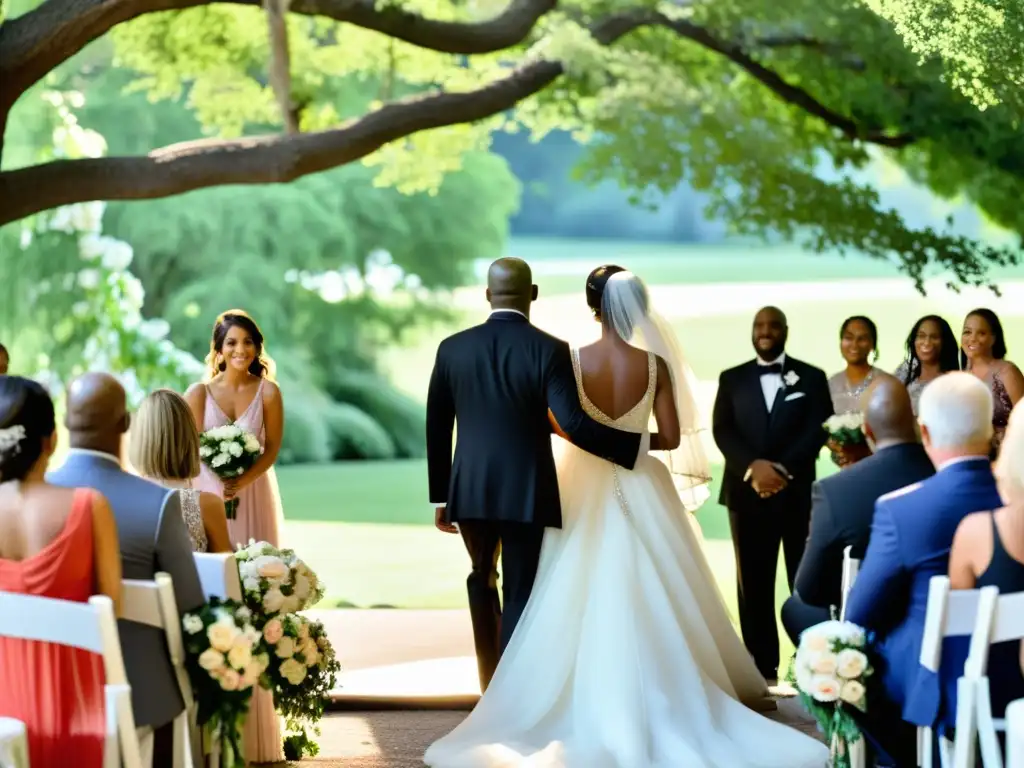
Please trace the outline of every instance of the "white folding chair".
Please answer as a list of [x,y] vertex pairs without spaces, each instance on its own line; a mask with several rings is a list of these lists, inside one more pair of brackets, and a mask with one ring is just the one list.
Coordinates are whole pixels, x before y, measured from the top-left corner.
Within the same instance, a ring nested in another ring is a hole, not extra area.
[[105,709],[106,727],[104,753],[104,768],[141,768],[141,757],[118,632],[111,598],[104,596],[91,597],[88,604],[27,595],[0,592],[0,636],[43,642],[77,648],[102,656],[105,673]]
[[[945,638],[972,635],[983,590],[961,590],[951,591],[948,576],[934,576],[930,580],[925,622],[919,661],[923,667],[938,674],[941,664],[943,642]],[[917,731],[918,751],[918,765],[924,768],[932,768],[934,733],[932,727],[919,727]],[[938,745],[940,764],[945,768],[949,768],[953,758],[953,745],[944,737]],[[962,707],[958,691],[958,702],[956,726],[958,737],[961,726],[961,718],[973,717],[973,707]],[[969,721],[964,719],[963,726],[969,728]],[[996,590],[993,586],[987,590]]]
[[[840,620],[844,620],[845,616],[848,597],[858,574],[861,560],[852,557],[852,545],[844,547],[843,556],[842,576],[841,587]],[[865,743],[863,738],[850,746],[850,762],[851,768],[864,768],[866,761]]]
[[164,630],[170,658],[186,708],[174,721],[174,743],[173,766],[177,768],[190,768],[194,763],[196,746],[190,736],[189,720],[194,701],[193,693],[185,666],[185,652],[181,624],[174,593],[172,579],[168,573],[158,572],[152,581],[122,580],[122,618],[131,621]]
[[215,596],[224,599],[242,600],[241,584],[239,579],[237,563],[232,553],[195,553],[194,556],[204,594],[207,599]]
[[1007,735],[1007,768],[1024,768],[1024,699],[1020,699],[1009,704],[1006,711]]
[[[981,592],[970,648],[963,675],[958,682],[958,704],[956,741],[954,749],[954,768],[974,768],[976,738],[980,745],[982,761],[986,768],[1003,768],[1003,760],[996,731],[1007,731],[1007,720],[992,718],[990,685],[987,670],[990,647],[994,644],[1021,640],[1024,636],[1024,593],[999,594],[996,587],[984,587]],[[961,711],[965,712],[961,727]]]
[[[205,597],[208,601],[212,597],[242,601],[242,591],[238,570],[237,561],[232,553],[195,553],[194,557]],[[203,743],[203,751],[207,753],[207,758],[210,765],[219,765],[219,744],[207,745]],[[195,741],[202,743],[202,735],[196,726],[193,732]]]
[[861,561],[851,556],[852,546],[845,546],[843,554],[843,558],[841,590],[840,620],[844,620],[848,596],[858,575]]

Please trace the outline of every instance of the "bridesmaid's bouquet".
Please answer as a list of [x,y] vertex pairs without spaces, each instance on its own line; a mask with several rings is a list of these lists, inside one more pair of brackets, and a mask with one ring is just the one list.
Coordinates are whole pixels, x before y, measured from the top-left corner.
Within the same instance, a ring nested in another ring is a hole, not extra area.
[[859,412],[852,412],[834,415],[827,420],[823,426],[828,435],[828,445],[832,453],[834,462],[841,467],[849,466],[869,456],[872,452],[863,430],[864,421],[863,414]]
[[850,768],[850,747],[863,738],[859,726],[850,713],[850,706],[865,713],[868,679],[873,673],[867,653],[869,637],[861,627],[849,622],[831,620],[821,623],[803,632],[788,679],[798,690],[804,707],[814,716],[830,747],[832,768]]
[[182,620],[186,653],[186,665],[198,706],[197,721],[204,731],[204,738],[219,744],[220,764],[223,768],[245,768],[241,734],[255,685],[259,683],[270,661],[264,648],[262,635],[252,624],[252,612],[239,602],[214,597],[199,610],[185,615]]
[[323,597],[324,589],[316,574],[290,549],[279,549],[264,541],[257,542],[251,539],[249,545],[238,549],[234,555],[237,562],[245,601],[256,616],[257,627],[261,628],[271,619],[277,616],[295,613],[312,607]]
[[[240,476],[254,464],[262,453],[263,449],[257,437],[233,424],[208,429],[200,435],[200,458],[222,480],[234,479]],[[239,500],[235,498],[225,502],[226,515],[229,520],[235,518]]]
[[331,691],[337,686],[337,675],[341,668],[321,622],[312,621],[298,614],[288,614],[270,620],[264,627],[263,635],[270,652],[270,662],[267,672],[274,695],[276,710],[286,719],[286,727],[290,734],[285,740],[285,759],[300,760],[305,755],[312,757],[319,752],[318,744],[307,734],[306,725],[319,736],[318,726]]

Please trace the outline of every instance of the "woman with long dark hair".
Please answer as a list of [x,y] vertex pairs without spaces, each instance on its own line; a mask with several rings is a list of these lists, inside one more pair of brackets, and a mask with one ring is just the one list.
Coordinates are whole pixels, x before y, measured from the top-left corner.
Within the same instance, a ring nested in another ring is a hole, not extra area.
[[918,320],[911,329],[905,344],[906,349],[904,361],[899,365],[894,374],[906,387],[910,395],[915,415],[920,397],[926,386],[943,374],[961,369],[958,357],[959,344],[953,331],[948,322],[938,315],[926,315]]
[[961,339],[961,367],[976,376],[991,388],[993,399],[993,457],[997,454],[1008,424],[1009,416],[1014,407],[1024,396],[1024,375],[1016,365],[1006,359],[1007,347],[1001,322],[995,312],[986,308],[977,308],[965,317]]
[[[185,397],[201,432],[232,423],[258,438],[264,451],[254,465],[238,478],[223,482],[203,464],[195,488],[216,493],[226,500],[238,497],[239,502],[234,519],[227,520],[232,543],[246,545],[251,538],[278,546],[281,515],[280,497],[273,467],[280,449],[284,426],[283,404],[279,388],[272,380],[273,364],[265,352],[264,337],[254,320],[244,310],[234,309],[220,314],[214,325],[209,353],[206,359],[209,370],[206,381],[191,385]],[[271,692],[256,688],[244,733],[244,751],[247,761],[258,763],[283,761],[280,727]]]

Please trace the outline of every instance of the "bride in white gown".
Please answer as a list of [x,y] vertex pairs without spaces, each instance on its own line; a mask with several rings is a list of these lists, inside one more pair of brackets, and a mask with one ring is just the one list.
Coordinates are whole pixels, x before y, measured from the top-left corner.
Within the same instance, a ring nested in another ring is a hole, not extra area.
[[[583,408],[598,421],[625,431],[644,432],[654,411],[659,429],[652,448],[674,435],[678,416],[683,445],[661,457],[643,456],[629,472],[554,438],[564,527],[547,530],[532,596],[491,682],[475,709],[455,730],[430,746],[423,759],[430,768],[822,768],[828,760],[825,745],[748,708],[765,702],[768,689],[731,624],[687,512],[707,498],[707,462],[697,434],[698,419],[686,368],[671,327],[651,311],[645,285],[630,273],[612,267],[596,269],[588,280],[588,301],[603,326],[602,340],[572,355]],[[612,419],[592,403],[587,391],[607,409],[623,414]],[[668,372],[670,382],[658,381],[658,369]]]

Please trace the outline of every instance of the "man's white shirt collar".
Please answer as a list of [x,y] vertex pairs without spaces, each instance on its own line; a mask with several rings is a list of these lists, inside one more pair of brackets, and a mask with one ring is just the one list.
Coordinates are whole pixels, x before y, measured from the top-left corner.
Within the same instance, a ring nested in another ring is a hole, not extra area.
[[768,366],[776,364],[784,365],[786,357],[786,353],[783,352],[781,355],[774,360],[770,361],[764,361],[759,355],[756,359],[757,364],[760,366]]
[[69,458],[74,455],[86,455],[100,458],[116,464],[120,468],[122,463],[118,457],[108,453],[89,449],[75,448],[69,448],[68,455]]
[[517,314],[527,319],[528,319],[527,315],[519,310],[513,309],[495,309],[490,312],[490,317],[498,313],[507,313],[509,312]]

